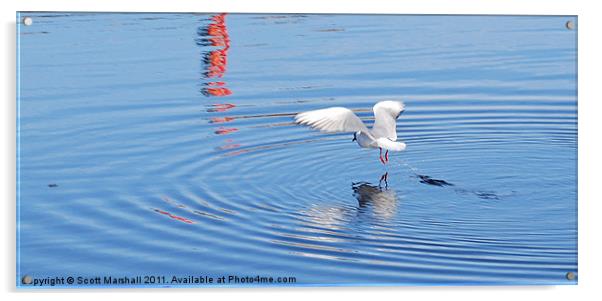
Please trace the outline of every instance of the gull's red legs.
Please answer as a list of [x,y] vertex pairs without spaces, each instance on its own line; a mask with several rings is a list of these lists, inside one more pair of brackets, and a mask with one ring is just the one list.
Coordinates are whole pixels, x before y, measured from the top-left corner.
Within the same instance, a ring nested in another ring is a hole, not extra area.
[[379,157],[381,162],[383,163],[381,164],[385,164],[385,160],[383,159],[382,152],[382,148],[379,148],[380,152],[380,157]]
[[389,160],[388,153],[388,149],[385,154],[385,161],[388,162]]

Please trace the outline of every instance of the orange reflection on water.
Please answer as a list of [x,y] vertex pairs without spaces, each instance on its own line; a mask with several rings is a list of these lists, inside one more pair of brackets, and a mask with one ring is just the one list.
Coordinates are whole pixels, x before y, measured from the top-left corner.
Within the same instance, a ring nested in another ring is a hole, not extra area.
[[[227,69],[227,62],[228,50],[230,47],[230,40],[225,22],[226,13],[222,13],[211,17],[211,22],[202,33],[202,34],[208,38],[202,38],[203,45],[217,47],[221,48],[208,52],[203,59],[206,64],[206,70],[205,74],[207,78],[222,78]],[[227,96],[232,94],[232,91],[226,87],[224,82],[210,82],[205,85],[210,86],[210,87],[203,88],[202,92],[208,96]],[[221,86],[218,88],[212,87],[214,86]]]
[[230,42],[227,30],[225,23],[225,19],[226,13],[221,13],[216,15],[211,18],[212,22],[208,25],[207,29],[207,33],[210,37],[211,45],[214,46],[221,46],[227,48],[229,47],[229,42]]
[[221,88],[203,88],[203,92],[205,95],[212,96],[227,96],[232,94],[232,92],[230,89],[223,87]]
[[238,131],[238,129],[236,128],[228,128],[220,127],[219,129],[215,131],[215,134],[222,135],[223,135]]
[[210,119],[210,123],[226,123],[234,120],[234,117],[215,117]]
[[[223,78],[227,70],[228,56],[228,51],[230,47],[230,39],[225,21],[227,13],[221,13],[211,17],[209,25],[199,31],[200,38],[197,40],[200,46],[209,46],[217,48],[206,53],[203,58],[205,65],[205,76],[208,80],[205,84],[201,91],[205,96],[220,97],[225,97],[234,94],[227,86],[226,82],[222,80],[215,80]],[[206,112],[225,112],[237,106],[231,103],[214,103]],[[238,128],[232,127],[220,127],[214,130],[215,135],[226,135],[238,131]],[[238,148],[242,146],[231,139],[227,139],[224,145],[217,148],[219,150],[226,150]],[[225,116],[221,117],[214,117],[210,119],[209,123],[226,123],[231,122],[236,118],[232,117]]]
[[241,147],[241,145],[237,143],[234,143],[234,140],[230,139],[226,139],[226,144],[217,148],[220,150],[228,150],[237,148]]
[[229,103],[218,103],[212,105],[212,108],[208,109],[207,112],[224,112],[235,107],[236,107],[236,105]]
[[227,51],[226,53],[227,48],[223,48],[225,49],[213,51],[208,53],[205,59],[208,63],[208,68],[207,77],[211,78],[218,77],[222,77],[226,71],[227,57]]

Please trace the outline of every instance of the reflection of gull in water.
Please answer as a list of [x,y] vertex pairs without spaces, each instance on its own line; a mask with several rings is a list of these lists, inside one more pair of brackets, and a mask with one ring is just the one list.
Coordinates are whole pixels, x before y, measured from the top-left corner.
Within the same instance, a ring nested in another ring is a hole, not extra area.
[[[388,160],[388,151],[403,151],[406,147],[405,143],[401,142],[396,142],[397,138],[396,127],[396,120],[404,110],[404,104],[400,101],[379,101],[373,108],[375,119],[373,127],[369,130],[359,117],[349,109],[342,107],[334,107],[300,113],[295,116],[295,121],[299,124],[304,124],[328,133],[343,132],[354,132],[354,140],[363,148],[379,148],[380,152],[380,160],[384,165]],[[387,150],[383,160],[382,149]]]
[[397,201],[397,196],[394,190],[384,189],[380,186],[376,186],[366,182],[361,182],[357,183],[353,183],[352,187],[355,196],[358,201],[359,208],[362,209],[371,208],[374,214],[379,217],[386,219],[393,217],[396,211]]
[[[373,219],[388,220],[392,219],[395,215],[397,210],[397,195],[395,191],[366,182],[356,182],[352,184],[353,195],[358,202],[357,206],[312,206],[301,212],[305,217],[305,222],[309,227],[304,230],[322,234],[331,234],[335,231],[340,234],[340,231],[355,223]],[[333,239],[329,236],[318,239],[323,240],[328,240]]]
[[[377,240],[382,237],[374,234],[374,225],[385,226],[392,224],[388,223],[395,217],[397,204],[397,196],[395,191],[382,188],[366,182],[352,183],[353,194],[358,202],[358,206],[334,205],[311,205],[306,209],[300,212],[302,217],[301,224],[295,233],[285,232],[276,232],[281,238],[272,242],[297,248],[296,254],[304,256],[335,260],[350,260],[345,253],[358,253],[359,251],[352,247],[355,243],[364,239]],[[364,226],[371,229],[367,231],[363,231]]]

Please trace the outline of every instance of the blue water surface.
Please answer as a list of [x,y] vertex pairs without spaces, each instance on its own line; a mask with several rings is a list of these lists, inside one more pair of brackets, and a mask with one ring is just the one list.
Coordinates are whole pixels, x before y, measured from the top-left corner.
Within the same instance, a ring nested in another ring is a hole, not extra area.
[[[214,285],[351,285],[576,284],[565,275],[577,271],[577,152],[576,29],[568,30],[564,23],[578,20],[571,16],[447,16],[240,14],[20,13],[18,17],[32,17],[32,26],[18,25],[18,165],[17,286],[26,274],[40,280],[57,277],[116,277],[157,276],[153,283],[128,286],[204,286],[171,282],[174,277],[285,277],[287,282],[274,284],[230,282]],[[402,99],[407,108],[398,121],[397,134],[408,150],[391,154],[388,166],[380,164],[377,150],[360,149],[349,134],[325,134],[291,123],[298,112],[334,106],[350,107],[369,125],[373,124],[372,105],[383,99]]]

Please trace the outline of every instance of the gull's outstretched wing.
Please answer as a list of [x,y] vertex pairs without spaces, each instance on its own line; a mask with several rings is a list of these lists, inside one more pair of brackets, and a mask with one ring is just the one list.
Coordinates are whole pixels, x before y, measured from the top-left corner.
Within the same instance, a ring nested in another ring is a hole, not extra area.
[[391,140],[396,141],[397,137],[396,128],[396,120],[399,116],[404,110],[404,104],[400,101],[392,101],[381,101],[374,105],[373,109],[375,117],[375,121],[371,131],[372,135],[376,138],[387,138]]
[[304,112],[300,113],[295,116],[295,122],[299,124],[306,125],[324,132],[330,133],[341,132],[356,132],[361,131],[369,134],[369,132],[362,120],[349,109],[342,107],[332,107],[329,108]]

